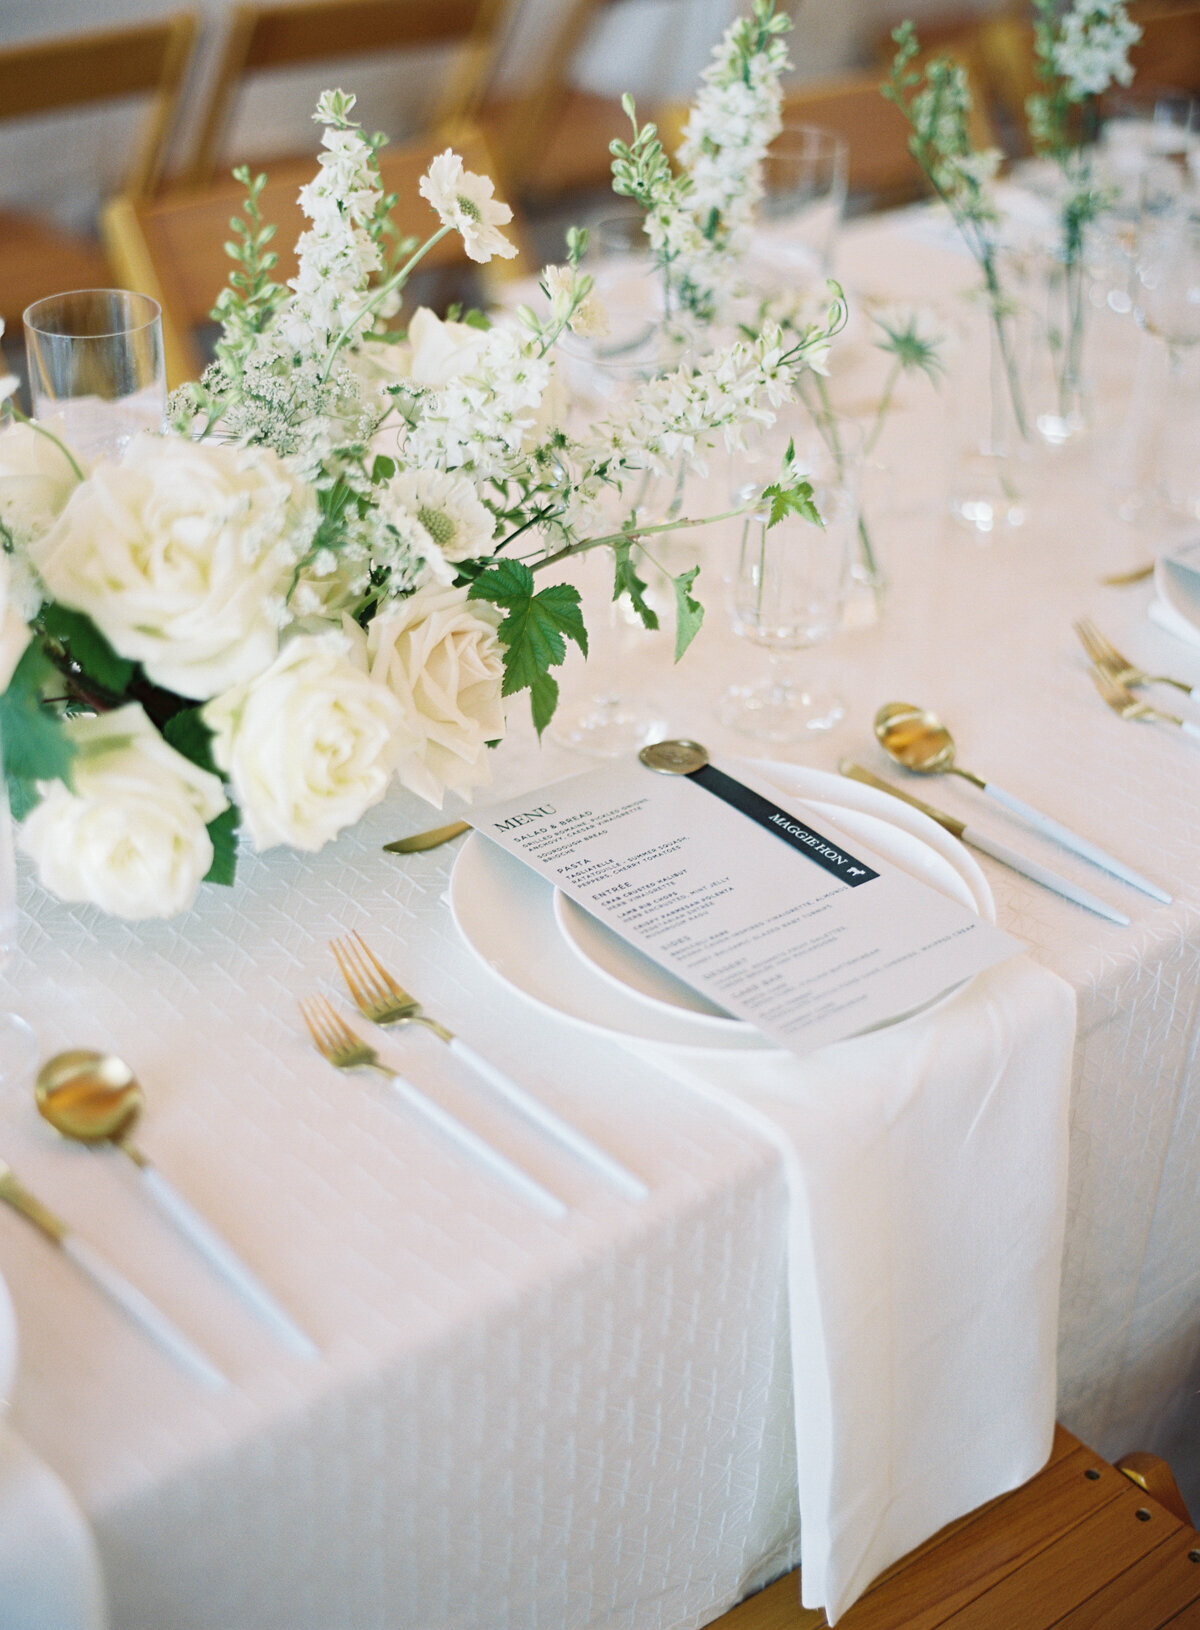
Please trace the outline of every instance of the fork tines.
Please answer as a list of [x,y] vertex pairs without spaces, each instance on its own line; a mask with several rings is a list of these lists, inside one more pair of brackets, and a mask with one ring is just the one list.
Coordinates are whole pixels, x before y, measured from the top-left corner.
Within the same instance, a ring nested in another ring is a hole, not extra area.
[[358,1039],[341,1018],[325,996],[317,995],[299,1001],[300,1011],[315,1045],[320,1052],[327,1057],[333,1053],[355,1045]]
[[399,1003],[410,1002],[410,996],[396,981],[375,955],[360,934],[356,930],[330,941],[331,949],[355,1003],[362,1009],[365,1005],[378,1005],[392,996]]

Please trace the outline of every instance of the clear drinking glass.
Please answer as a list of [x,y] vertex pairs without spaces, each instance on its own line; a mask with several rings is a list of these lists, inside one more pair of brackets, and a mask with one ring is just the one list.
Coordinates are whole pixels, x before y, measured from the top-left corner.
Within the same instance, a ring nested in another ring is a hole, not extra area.
[[797,445],[796,465],[809,473],[823,526],[793,514],[768,529],[765,510],[746,517],[729,593],[729,610],[735,634],[765,649],[770,663],[768,674],[758,681],[731,686],[718,705],[718,719],[725,725],[761,739],[778,742],[800,740],[808,731],[829,729],[843,717],[844,705],[831,688],[801,677],[793,670],[796,652],[831,640],[842,624],[856,548],[861,435],[853,425],[842,424],[836,453],[820,438]]
[[160,307],[147,296],[122,290],[93,289],[60,293],[33,303],[23,314],[33,416],[60,434],[71,448],[88,458],[117,455],[139,430],[161,430],[167,404]]
[[[29,1025],[16,1014],[0,1009],[0,1096],[24,1088],[32,1077],[37,1059],[36,1039]],[[12,825],[6,790],[0,775],[0,973],[16,951],[17,919],[16,885]],[[2,742],[0,744],[0,767],[3,763]]]
[[787,272],[790,282],[823,281],[832,269],[835,247],[847,196],[849,149],[844,138],[819,126],[787,122],[768,149],[763,168],[764,193],[758,207],[758,232],[753,259],[757,281],[764,282],[764,268],[773,268],[777,276]]

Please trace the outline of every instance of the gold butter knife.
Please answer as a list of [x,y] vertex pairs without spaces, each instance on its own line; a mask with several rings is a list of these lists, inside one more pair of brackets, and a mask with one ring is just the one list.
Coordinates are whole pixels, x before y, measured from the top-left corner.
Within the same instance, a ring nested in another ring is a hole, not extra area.
[[385,844],[383,848],[385,852],[404,854],[415,853],[434,848],[455,838],[470,829],[470,823],[461,820]]

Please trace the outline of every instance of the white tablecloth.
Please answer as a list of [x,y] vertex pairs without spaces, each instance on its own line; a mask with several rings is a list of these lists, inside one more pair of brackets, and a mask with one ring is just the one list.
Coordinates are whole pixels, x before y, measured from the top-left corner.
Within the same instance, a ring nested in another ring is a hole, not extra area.
[[[65,1044],[110,1046],[136,1062],[150,1097],[144,1144],[311,1330],[324,1351],[319,1370],[283,1353],[147,1210],[118,1157],[62,1147],[28,1110],[5,1121],[3,1151],[34,1190],[98,1240],[231,1371],[238,1386],[226,1399],[201,1396],[13,1216],[0,1217],[0,1266],[13,1291],[24,1342],[12,1423],[70,1488],[91,1519],[105,1565],[114,1626],[364,1630],[379,1625],[653,1630],[700,1625],[795,1557],[795,1482],[783,1292],[783,1170],[773,1144],[606,1040],[528,1008],[477,964],[458,938],[442,902],[452,851],[395,861],[377,846],[429,817],[398,799],[318,858],[279,853],[248,861],[239,891],[211,891],[187,922],[126,927],[25,891],[24,955],[10,996],[35,1023],[44,1052]],[[1194,784],[1200,760],[1178,736],[1121,723],[1098,704],[1069,631],[1072,616],[1089,611],[1120,640],[1152,642],[1134,592],[1096,587],[1137,545],[1107,526],[1103,490],[1083,462],[1064,470],[1023,534],[982,545],[941,523],[934,420],[911,390],[883,449],[895,475],[875,532],[894,580],[885,623],[800,659],[838,676],[849,704],[846,722],[801,755],[827,769],[845,752],[875,763],[868,722],[880,701],[901,697],[939,707],[959,732],[963,760],[1122,853],[1178,892],[1170,909],[1110,884],[1134,921],[1123,931],[987,863],[1001,921],[1076,990],[1079,1018],[1061,1340],[1060,1418],[1104,1451],[1154,1446],[1194,1479],[1200,1457],[1189,1401],[1198,1385],[1196,1100],[1190,1069],[1200,928]],[[355,925],[437,1012],[648,1178],[653,1198],[636,1210],[500,1112],[423,1037],[389,1039],[387,1051],[573,1202],[568,1222],[549,1225],[407,1120],[381,1086],[333,1075],[302,1038],[294,999],[312,988],[336,989],[326,936]],[[746,750],[714,723],[714,702],[731,675],[761,660],[727,633],[712,584],[710,625],[678,674],[655,639],[633,646],[625,677],[659,692],[672,732],[698,734],[716,750]],[[930,286],[933,252],[874,227],[850,243],[846,268],[863,287]],[[933,796],[1097,889],[1099,874],[981,809],[977,793],[939,783]],[[516,789],[579,763],[562,750],[514,741],[496,761],[501,784]],[[999,682],[1002,660],[1020,670],[1016,686]]]

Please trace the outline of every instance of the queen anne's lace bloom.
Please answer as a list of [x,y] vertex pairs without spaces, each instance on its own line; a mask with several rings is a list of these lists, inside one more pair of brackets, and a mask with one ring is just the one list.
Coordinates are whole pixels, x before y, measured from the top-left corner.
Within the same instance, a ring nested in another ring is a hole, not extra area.
[[420,193],[432,206],[444,224],[460,233],[467,256],[478,263],[488,263],[495,254],[505,259],[514,257],[518,249],[497,229],[512,220],[512,210],[494,198],[493,182],[488,178],[465,170],[461,158],[449,148],[433,160],[427,173],[419,182]]

